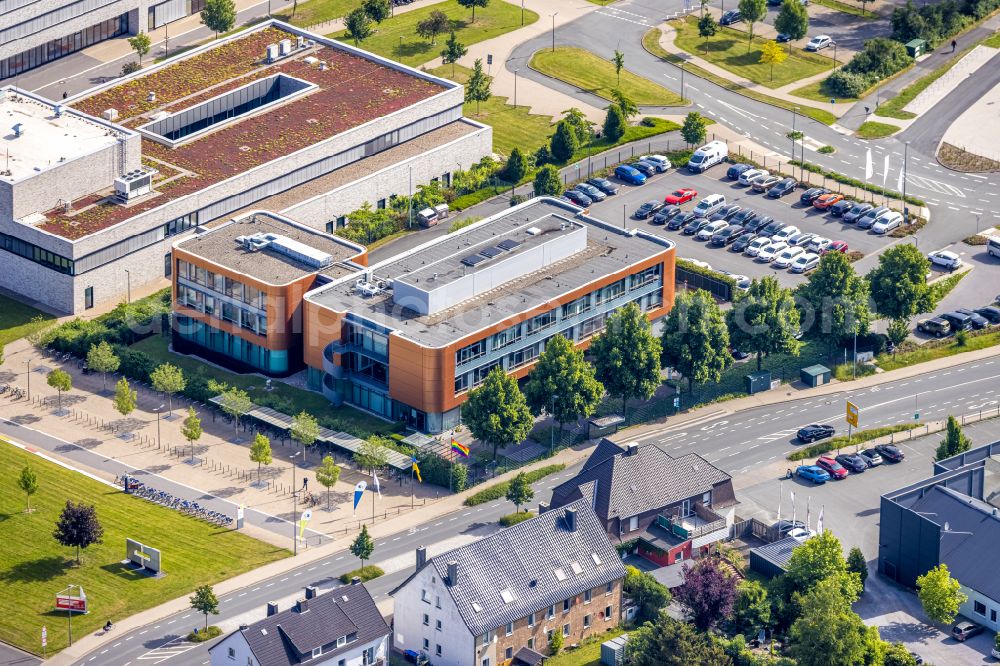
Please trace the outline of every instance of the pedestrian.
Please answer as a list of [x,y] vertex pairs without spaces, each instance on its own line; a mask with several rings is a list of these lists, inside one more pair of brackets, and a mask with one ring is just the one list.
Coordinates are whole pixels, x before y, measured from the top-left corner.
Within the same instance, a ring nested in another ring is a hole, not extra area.
[[307,491],[308,484],[308,480],[307,478],[303,478],[303,491]]
[[66,91],[63,91],[62,95],[62,99],[64,100],[67,99],[67,95],[68,96]]
[[865,110],[866,115],[870,115],[870,107],[866,105],[864,108]]
[[957,41],[953,39],[951,42],[951,50],[953,54],[956,50],[957,45]]

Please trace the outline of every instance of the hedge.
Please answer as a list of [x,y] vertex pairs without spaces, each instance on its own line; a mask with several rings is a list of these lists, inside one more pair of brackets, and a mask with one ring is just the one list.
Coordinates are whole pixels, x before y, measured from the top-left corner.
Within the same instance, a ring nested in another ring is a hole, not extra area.
[[736,280],[729,276],[721,273],[712,269],[707,269],[684,259],[679,258],[675,260],[676,266],[682,268],[687,271],[693,273],[729,284],[731,288],[735,290],[737,286]]
[[875,428],[856,432],[849,438],[845,436],[840,436],[818,442],[789,454],[786,458],[791,461],[797,461],[816,456],[832,451],[872,440],[897,432],[912,430],[920,425],[912,423]]
[[376,578],[383,576],[385,572],[379,567],[375,565],[367,565],[365,566],[342,574],[339,578],[342,583],[347,584],[351,582],[354,577],[359,577],[362,583],[367,582]]
[[525,510],[505,515],[500,518],[499,524],[504,527],[509,527],[525,521],[535,516],[529,511]]
[[807,171],[823,175],[837,182],[876,194],[888,196],[890,198],[904,200],[908,203],[922,207],[926,205],[924,201],[915,197],[908,195],[904,198],[901,193],[846,176],[834,171],[827,170],[818,165],[808,162],[803,162],[799,160],[790,160],[788,163],[795,166],[799,166]]
[[[505,481],[489,486],[466,498],[464,502],[465,506],[474,506],[496,500],[505,498],[509,485],[509,481]],[[524,473],[528,483],[533,483],[547,476],[561,471],[566,468],[564,464],[559,463],[550,465],[531,471]]]
[[46,332],[42,340],[42,344],[57,351],[71,354],[79,358],[85,358],[91,346],[105,340],[113,346],[127,346],[158,332],[161,316],[170,312],[170,289],[165,289],[148,297],[129,304],[122,303],[110,312],[91,320],[76,319],[57,326]]

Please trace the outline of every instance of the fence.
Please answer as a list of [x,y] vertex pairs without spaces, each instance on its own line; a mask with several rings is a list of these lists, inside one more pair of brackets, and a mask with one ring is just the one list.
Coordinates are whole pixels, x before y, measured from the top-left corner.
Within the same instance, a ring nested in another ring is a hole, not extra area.
[[681,266],[675,266],[675,283],[684,285],[685,289],[704,289],[710,293],[717,299],[724,301],[732,301],[732,287],[730,283],[717,278],[710,277],[698,272],[691,271]]

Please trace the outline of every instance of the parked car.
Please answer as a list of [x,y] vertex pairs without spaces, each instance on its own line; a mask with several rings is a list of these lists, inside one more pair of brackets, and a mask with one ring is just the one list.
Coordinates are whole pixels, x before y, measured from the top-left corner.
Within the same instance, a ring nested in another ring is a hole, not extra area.
[[697,217],[693,210],[680,213],[669,220],[666,225],[667,229],[675,231],[684,227]]
[[827,35],[819,35],[810,39],[810,40],[805,47],[805,50],[810,51],[818,51],[827,48],[833,44],[833,41],[831,37]]
[[645,203],[635,210],[632,217],[636,219],[645,219],[650,217],[663,208],[664,204],[656,199]]
[[990,320],[976,312],[965,308],[958,308],[954,312],[967,316],[971,319],[972,325],[974,329],[982,329],[988,327],[990,324]]
[[737,212],[732,218],[731,222],[745,227],[757,218],[758,214],[751,209],[744,209]]
[[656,213],[655,213],[651,221],[654,224],[666,224],[669,220],[678,215],[683,211],[679,206],[666,206]]
[[872,209],[873,205],[869,203],[855,203],[843,216],[843,220],[848,223],[853,223]]
[[804,249],[800,247],[790,246],[778,253],[775,257],[772,263],[773,267],[780,269],[789,268],[796,259],[801,255],[805,254]]
[[880,217],[889,213],[890,209],[885,206],[871,209],[857,220],[858,228],[865,229],[871,228]]
[[960,620],[952,627],[952,637],[959,641],[964,641],[971,637],[983,632],[984,628],[980,625],[967,620]]
[[884,460],[888,460],[895,463],[901,462],[905,457],[905,456],[901,449],[893,445],[885,444],[881,444],[874,447],[876,451]]
[[711,239],[711,243],[716,246],[726,246],[736,241],[741,236],[745,234],[745,230],[742,226],[734,224],[730,224],[714,234]]
[[718,23],[723,26],[729,26],[743,21],[742,13],[737,10],[728,10],[723,13]]
[[841,217],[854,206],[854,202],[846,199],[842,199],[829,207],[829,213],[834,217]]
[[767,215],[755,215],[751,220],[743,223],[743,226],[750,232],[757,233],[763,228],[774,221],[772,217]]
[[816,465],[801,465],[796,470],[796,475],[805,480],[810,481],[816,485],[823,484],[831,478],[828,472]]
[[831,239],[816,235],[805,245],[807,251],[819,253],[829,245],[832,241]]
[[660,155],[641,155],[638,160],[654,164],[658,173],[666,172],[672,166],[669,160],[666,156]]
[[658,173],[659,169],[656,163],[641,159],[632,163],[631,166],[641,172],[648,178]]
[[729,248],[730,251],[736,253],[743,253],[752,241],[759,237],[755,234],[745,231],[745,233],[735,240]]
[[824,254],[831,252],[836,252],[847,253],[849,249],[848,242],[841,240],[834,240],[829,243],[823,249],[821,253]]
[[866,462],[869,467],[873,467],[881,465],[883,462],[881,455],[874,448],[870,448],[861,451],[857,454]]
[[698,196],[698,192],[691,188],[682,188],[674,191],[665,197],[664,201],[666,204],[679,205],[692,200]]
[[785,536],[793,538],[800,542],[803,542],[817,535],[815,530],[807,528],[793,528]]
[[873,224],[871,231],[875,234],[883,235],[888,233],[899,227],[903,221],[903,214],[896,211],[892,211],[882,216]]
[[782,519],[774,523],[769,528],[777,532],[779,539],[787,536],[790,531],[794,529],[803,529],[807,526],[802,521],[796,520],[795,521]]
[[743,210],[739,204],[727,204],[718,210],[712,217],[718,219],[722,219],[729,220]]
[[753,191],[760,193],[765,192],[782,179],[778,176],[772,175],[762,175],[753,179],[750,184]]
[[592,205],[593,201],[587,195],[580,191],[575,189],[571,189],[563,193],[563,196],[568,199],[573,203],[579,206],[586,208]]
[[775,40],[778,43],[784,43],[788,42],[792,39],[790,35],[786,33],[777,33]]
[[706,226],[711,223],[709,219],[704,217],[695,217],[683,229],[683,235],[695,235],[699,232]]
[[708,217],[717,212],[727,203],[725,196],[720,194],[711,194],[701,199],[695,207],[694,211],[697,216]]
[[817,253],[804,252],[795,258],[790,267],[790,271],[794,273],[807,273],[817,268],[820,261],[820,257]]
[[867,463],[859,454],[840,454],[835,457],[836,462],[838,463],[851,473],[856,474],[863,473],[868,467]]
[[756,261],[763,263],[769,263],[775,260],[779,254],[788,248],[787,242],[779,241],[772,241],[757,253]]
[[967,330],[972,330],[974,325],[971,317],[962,313],[955,311],[941,313],[940,317],[949,323],[952,331]]
[[737,180],[742,173],[750,169],[754,168],[752,165],[744,163],[738,163],[729,167],[727,171],[727,178],[730,180]]
[[636,169],[628,165],[620,165],[615,168],[614,173],[616,177],[631,185],[643,185],[646,181],[646,176]]
[[811,443],[821,439],[833,436],[835,432],[835,428],[828,424],[810,424],[798,430],[797,435],[797,439],[803,443]]
[[939,338],[946,336],[951,332],[951,326],[949,321],[939,317],[920,319],[916,325],[917,330],[933,336]]
[[789,225],[783,227],[772,235],[772,239],[778,241],[784,241],[791,244],[791,238],[800,232],[800,229],[794,225]]
[[614,195],[618,193],[618,188],[610,181],[604,178],[592,178],[586,182],[607,195]]
[[739,177],[738,180],[739,185],[749,186],[753,180],[761,176],[768,176],[769,172],[763,169],[757,168],[753,168],[743,172]]
[[953,251],[945,250],[939,250],[928,253],[927,257],[932,264],[951,270],[954,270],[961,267],[963,263],[959,255]]
[[763,227],[758,230],[759,234],[766,237],[771,237],[783,229],[787,226],[785,223],[777,221],[772,221],[772,222]]
[[713,166],[721,163],[728,158],[728,145],[723,141],[714,140],[709,142],[695,150],[692,154],[687,164],[687,169],[693,173],[702,173]]
[[987,306],[985,307],[976,309],[975,312],[988,320],[990,324],[995,325],[1000,324],[1000,308],[993,306]]
[[[735,274],[724,271],[722,272],[727,275],[735,281],[737,289],[744,291],[748,290],[752,282],[751,278],[747,276],[739,274]],[[732,355],[738,360],[740,360],[739,354],[742,353],[736,350]],[[746,358],[750,355],[744,354],[741,358]]]
[[712,222],[711,221],[699,230],[695,237],[698,241],[709,241],[715,233],[717,233],[729,226],[727,222],[723,220]]
[[762,249],[763,249],[771,244],[770,238],[759,236],[750,242],[749,242],[743,253],[749,257],[757,257]]
[[[916,666],[923,666],[925,662],[923,658],[918,654],[912,651],[909,651],[909,654],[913,659]],[[995,649],[994,647],[992,656],[996,658],[1000,659],[1000,650]]]
[[816,198],[813,202],[813,207],[819,210],[825,210],[829,208],[833,205],[843,200],[843,195],[831,192],[830,193],[824,194]]
[[587,183],[579,183],[574,189],[584,193],[587,196],[594,202],[604,201],[607,196],[603,191],[594,186]]
[[767,196],[771,198],[779,198],[795,190],[798,184],[795,178],[784,178],[768,190]]
[[824,456],[817,459],[816,466],[819,467],[828,473],[833,479],[842,479],[847,477],[849,472],[833,458]]
[[800,203],[807,205],[812,205],[815,200],[824,195],[829,193],[828,189],[820,187],[817,187],[808,189],[800,195]]

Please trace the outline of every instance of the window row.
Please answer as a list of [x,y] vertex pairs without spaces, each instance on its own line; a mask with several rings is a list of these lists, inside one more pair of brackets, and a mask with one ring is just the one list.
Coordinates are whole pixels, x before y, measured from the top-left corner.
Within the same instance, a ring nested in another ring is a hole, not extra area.
[[267,317],[239,307],[193,288],[178,284],[177,289],[177,300],[178,304],[194,309],[205,314],[237,325],[246,330],[263,337],[267,337]]
[[266,296],[265,292],[226,276],[209,271],[203,267],[178,259],[177,264],[178,277],[185,279],[215,292],[243,302],[253,307],[260,309],[266,309]]
[[0,247],[7,251],[54,270],[58,272],[70,275],[74,274],[74,261],[33,244],[7,234],[0,234]]
[[128,14],[123,14],[117,17],[101,22],[87,28],[27,50],[0,61],[0,79],[5,79],[83,49],[95,43],[121,35],[128,31]]
[[353,326],[349,326],[347,337],[351,344],[359,348],[364,351],[383,357],[388,356],[388,337],[384,335],[363,327]]

